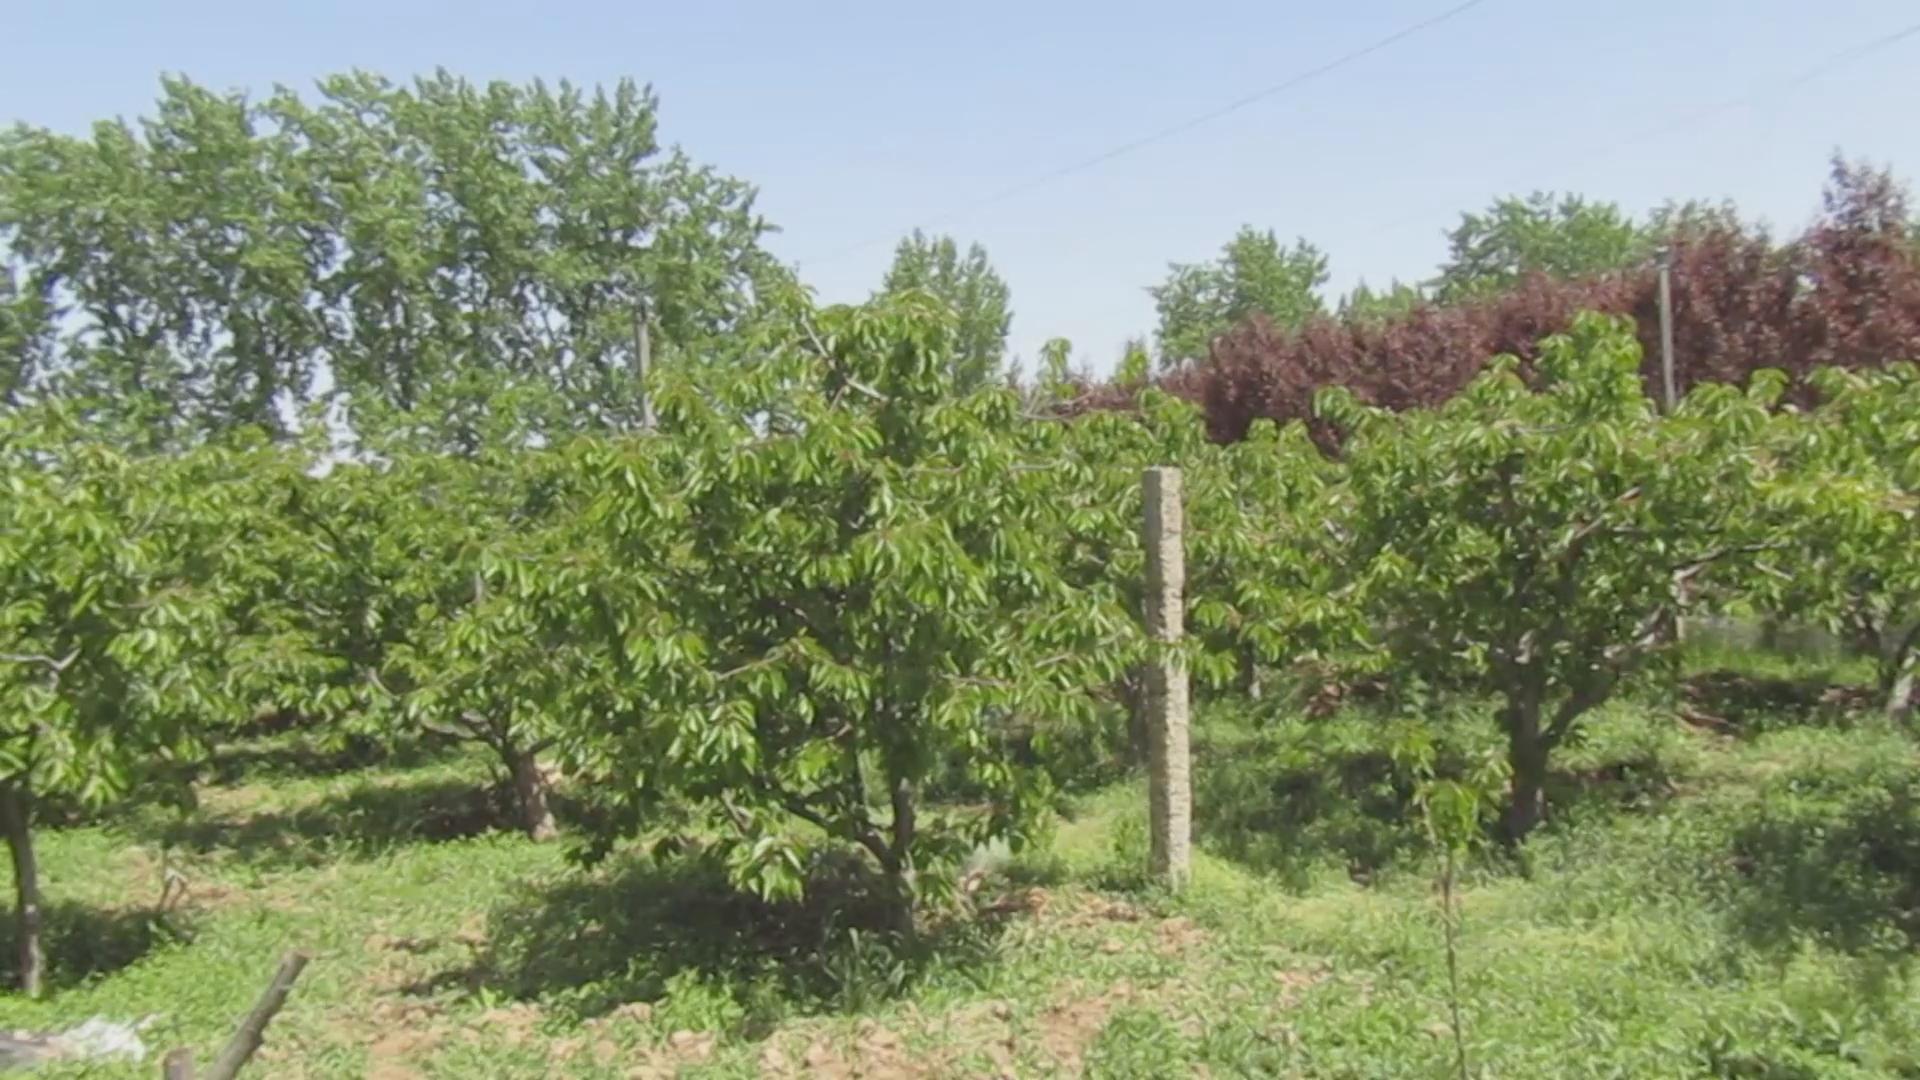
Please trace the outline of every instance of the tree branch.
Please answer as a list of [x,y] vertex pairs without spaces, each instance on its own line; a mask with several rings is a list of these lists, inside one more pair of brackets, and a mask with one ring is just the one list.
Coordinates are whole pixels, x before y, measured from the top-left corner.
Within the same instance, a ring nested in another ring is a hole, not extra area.
[[1764,544],[1733,545],[1713,550],[1695,559],[1680,564],[1674,568],[1676,584],[1684,583],[1719,560],[1736,555],[1750,554],[1779,549],[1786,545],[1778,543],[1762,543]]
[[863,383],[849,375],[841,374],[840,377],[846,386],[859,392],[879,402],[885,403],[890,400],[887,396],[876,389]]
[[[1591,520],[1577,527],[1562,546],[1562,551],[1559,557],[1563,558],[1583,543],[1589,537],[1603,528],[1606,519],[1603,512]],[[1614,499],[1612,503],[1621,504],[1632,502],[1642,494],[1641,486],[1635,485]]]
[[0,653],[0,661],[22,664],[39,664],[48,668],[56,675],[64,672],[80,656],[80,650],[76,648],[61,659],[42,654],[24,654]]
[[744,835],[749,835],[753,832],[751,819],[735,805],[728,794],[722,792],[719,796],[719,801],[736,829]]
[[771,656],[764,656],[758,659],[744,663],[720,673],[715,676],[715,681],[724,681],[753,670],[771,665],[778,662],[778,658]]
[[879,832],[867,821],[837,827],[830,819],[807,804],[805,800],[785,792],[773,791],[782,807],[795,816],[814,825],[830,835],[842,837],[859,844],[875,856],[883,868],[891,872],[899,870],[900,864]]
[[1556,710],[1543,735],[1543,740],[1551,747],[1558,746],[1580,716],[1606,700],[1619,680],[1619,671],[1610,671],[1603,676],[1581,683]]

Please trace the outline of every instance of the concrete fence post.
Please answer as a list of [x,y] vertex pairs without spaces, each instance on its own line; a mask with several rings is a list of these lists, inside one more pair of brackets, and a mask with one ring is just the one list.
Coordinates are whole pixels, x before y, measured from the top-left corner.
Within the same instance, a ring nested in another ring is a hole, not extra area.
[[[1180,889],[1190,876],[1191,809],[1188,676],[1183,662],[1171,653],[1154,658],[1148,667],[1146,685],[1149,762],[1150,874],[1169,888]],[[1154,467],[1143,474],[1144,538],[1147,560],[1144,627],[1154,642],[1169,645],[1179,642],[1184,632],[1184,574],[1182,475],[1178,468]]]

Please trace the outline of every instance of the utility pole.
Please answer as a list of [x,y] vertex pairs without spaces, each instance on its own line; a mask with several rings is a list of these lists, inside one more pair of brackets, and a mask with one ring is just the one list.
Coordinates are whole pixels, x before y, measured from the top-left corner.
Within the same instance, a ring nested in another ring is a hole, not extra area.
[[[1658,298],[1665,411],[1670,415],[1677,406],[1677,391],[1674,358],[1671,288],[1671,246],[1663,242],[1657,250],[1656,257],[1658,272]],[[1675,615],[1672,621],[1671,634],[1675,643],[1684,642],[1687,636],[1685,618]]]
[[1657,250],[1659,316],[1661,337],[1661,359],[1664,383],[1664,398],[1666,411],[1671,412],[1677,405],[1677,392],[1674,356],[1671,287],[1671,247],[1663,243]]

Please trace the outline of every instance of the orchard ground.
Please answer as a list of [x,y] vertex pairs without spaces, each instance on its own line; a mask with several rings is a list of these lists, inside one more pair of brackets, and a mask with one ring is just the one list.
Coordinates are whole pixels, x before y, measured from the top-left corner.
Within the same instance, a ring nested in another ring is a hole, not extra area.
[[[987,867],[964,915],[938,916],[912,949],[862,929],[863,896],[824,885],[805,909],[761,906],[681,861],[629,853],[588,872],[510,830],[481,791],[489,766],[476,755],[422,750],[365,764],[283,734],[227,749],[206,774],[190,813],[152,805],[42,833],[52,985],[44,1001],[0,998],[0,1027],[39,1029],[157,1016],[145,1035],[156,1051],[184,1044],[208,1060],[290,947],[314,956],[253,1071],[272,1077],[987,1076],[1435,1076],[1456,1073],[1437,867],[1378,739],[1389,718],[1358,704],[1313,722],[1277,703],[1203,708],[1195,748],[1201,852],[1190,891],[1167,897],[1143,883],[1144,795],[1136,778],[1076,793],[1046,845]],[[1556,760],[1554,819],[1516,855],[1490,848],[1460,869],[1458,965],[1467,1057],[1475,1076],[1920,1077],[1920,742],[1882,723],[1850,684],[1862,671],[1744,655],[1693,656],[1680,694],[1643,694],[1605,709],[1585,741]],[[1493,734],[1484,714],[1455,702],[1437,707],[1446,751],[1468,755]],[[148,1063],[43,1075],[152,1076]],[[155,912],[169,876],[185,896]]]

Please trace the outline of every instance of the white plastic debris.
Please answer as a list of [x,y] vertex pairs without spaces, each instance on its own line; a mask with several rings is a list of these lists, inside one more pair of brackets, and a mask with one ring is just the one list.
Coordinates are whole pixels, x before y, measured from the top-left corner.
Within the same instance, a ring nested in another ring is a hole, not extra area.
[[62,1057],[88,1059],[124,1058],[137,1062],[145,1059],[148,1050],[138,1033],[153,1022],[151,1018],[132,1024],[110,1021],[97,1016],[53,1037],[51,1042],[58,1046]]
[[62,1032],[47,1034],[20,1031],[0,1032],[0,1069],[30,1068],[44,1063],[56,1061],[121,1059],[137,1062],[145,1060],[148,1051],[139,1033],[154,1022],[158,1017],[149,1017],[136,1023],[115,1022],[96,1016]]

